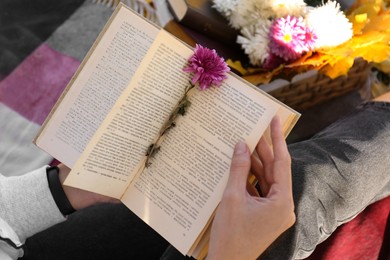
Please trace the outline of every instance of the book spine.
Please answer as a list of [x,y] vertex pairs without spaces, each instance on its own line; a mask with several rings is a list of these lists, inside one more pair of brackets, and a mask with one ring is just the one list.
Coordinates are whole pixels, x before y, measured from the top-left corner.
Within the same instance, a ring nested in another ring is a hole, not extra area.
[[227,21],[223,23],[211,17],[207,17],[193,9],[189,8],[183,19],[180,22],[190,28],[193,29],[218,41],[220,41],[230,45],[236,45],[237,35],[238,35],[237,31],[229,26]]

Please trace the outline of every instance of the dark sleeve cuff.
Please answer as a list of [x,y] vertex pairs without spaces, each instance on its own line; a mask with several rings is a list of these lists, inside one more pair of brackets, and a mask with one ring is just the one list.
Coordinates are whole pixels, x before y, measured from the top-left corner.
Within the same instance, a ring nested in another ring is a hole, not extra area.
[[53,197],[54,200],[61,213],[65,216],[75,212],[75,210],[72,206],[67,197],[62,187],[62,185],[59,178],[59,168],[56,166],[51,166],[53,167],[48,167],[46,170],[49,188]]

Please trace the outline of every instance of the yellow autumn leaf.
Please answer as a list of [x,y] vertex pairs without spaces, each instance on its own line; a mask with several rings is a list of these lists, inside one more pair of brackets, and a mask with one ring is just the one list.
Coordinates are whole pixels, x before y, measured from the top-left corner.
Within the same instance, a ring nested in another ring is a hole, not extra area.
[[364,48],[356,48],[353,53],[352,55],[355,57],[363,57],[366,61],[371,62],[378,63],[382,62],[386,60],[390,57],[390,46],[387,44],[382,42],[378,42]]
[[234,61],[230,59],[229,58],[226,62],[230,68],[234,71],[236,71],[242,75],[244,75],[248,72],[247,71],[242,65],[241,62],[237,60],[235,61]]
[[377,0],[369,1],[365,0],[367,1],[356,1],[354,6],[350,9],[350,14],[347,16],[350,22],[352,23],[353,27],[353,31],[354,35],[360,35],[363,31],[366,26],[370,22],[372,18],[378,16],[382,9],[382,2],[381,0]]
[[331,78],[334,79],[340,76],[347,75],[349,70],[352,66],[354,62],[354,58],[346,57],[343,59],[339,59],[334,65],[330,65],[330,64],[321,69],[320,72],[324,73],[325,74]]
[[366,13],[362,13],[364,14],[358,14],[352,17],[350,20],[352,22],[353,26],[353,33],[354,35],[358,35],[362,33],[363,30],[366,26],[369,21],[368,17]]
[[366,61],[370,62],[374,62],[378,63],[382,62],[390,57],[390,47],[389,43],[390,39],[390,33],[377,33],[373,32],[370,34],[376,34],[378,39],[377,41],[372,40],[372,37],[371,39],[372,41],[365,44],[361,44],[356,46],[352,55],[355,57],[363,57]]
[[377,13],[384,9],[384,5],[383,0],[355,0],[353,4],[348,11],[348,14],[367,13],[373,14],[373,12]]
[[324,54],[331,56],[344,58],[345,57],[350,57],[354,58],[361,57],[370,62],[379,62],[389,58],[389,53],[390,47],[388,44],[390,40],[390,33],[387,33],[371,31],[359,36],[355,36],[345,43],[333,48],[321,50]]
[[328,63],[330,58],[329,55],[318,52],[306,57],[302,58],[294,62],[287,65],[285,66],[289,68],[302,67],[309,67],[320,68],[324,66],[324,65]]
[[362,32],[365,33],[371,31],[386,32],[390,32],[390,13],[388,10],[386,13],[382,14],[379,16],[375,16],[371,18],[369,22],[364,28]]

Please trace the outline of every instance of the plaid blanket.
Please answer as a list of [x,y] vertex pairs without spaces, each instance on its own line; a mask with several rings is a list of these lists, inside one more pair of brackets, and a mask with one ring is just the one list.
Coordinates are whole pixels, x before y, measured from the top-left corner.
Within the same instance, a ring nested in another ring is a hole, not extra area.
[[[18,175],[52,162],[53,158],[33,145],[32,140],[56,101],[111,14],[113,9],[107,5],[81,0],[54,1],[46,0],[1,0],[0,5],[0,172],[10,175]],[[377,259],[383,241],[390,202],[389,197],[374,204],[364,211],[354,220],[343,226],[315,251],[313,258],[330,259],[336,258],[365,259]],[[347,112],[352,107],[361,101],[357,93],[352,93],[347,97],[304,112],[302,118],[290,136],[289,142],[305,139]]]

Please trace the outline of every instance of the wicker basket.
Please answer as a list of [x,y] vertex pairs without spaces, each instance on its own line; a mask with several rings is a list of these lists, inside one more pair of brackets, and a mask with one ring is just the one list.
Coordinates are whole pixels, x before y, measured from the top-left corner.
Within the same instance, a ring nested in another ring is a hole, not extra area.
[[319,104],[330,100],[336,97],[344,95],[353,90],[362,88],[366,85],[370,75],[371,69],[371,65],[362,59],[356,59],[353,66],[349,71],[347,76],[341,76],[335,79],[332,79],[325,75],[321,74],[314,70],[306,73],[295,76],[290,82],[285,80],[276,80],[268,84],[258,86],[262,89],[282,102],[297,110],[304,110]]

